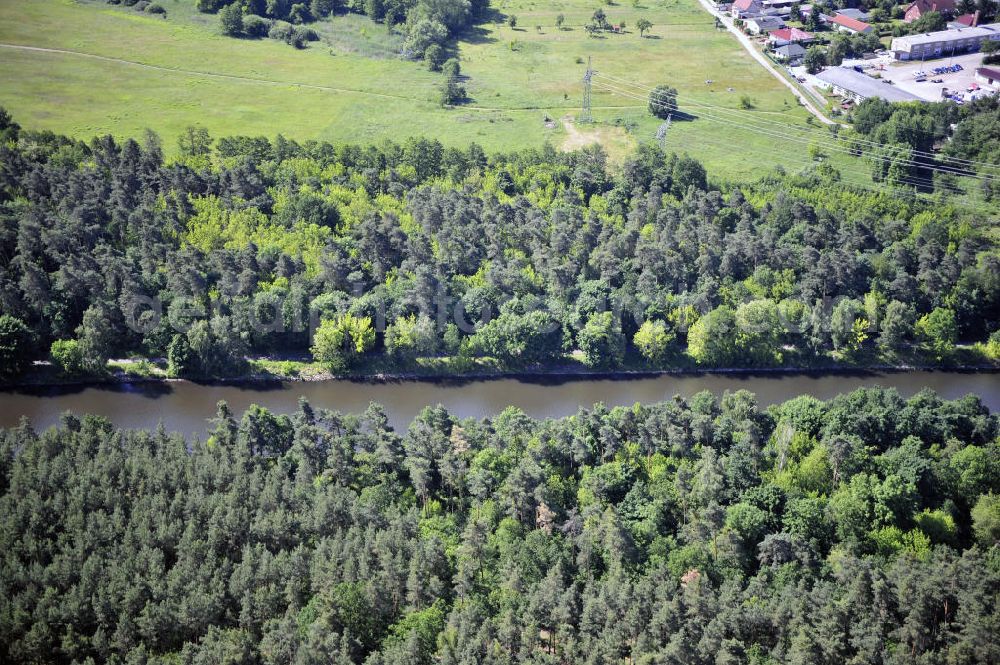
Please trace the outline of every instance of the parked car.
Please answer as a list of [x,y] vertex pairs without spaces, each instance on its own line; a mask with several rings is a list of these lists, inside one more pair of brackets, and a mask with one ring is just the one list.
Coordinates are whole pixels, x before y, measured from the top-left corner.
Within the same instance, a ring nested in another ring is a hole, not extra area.
[[919,77],[914,80],[917,82],[923,82],[927,81],[927,78],[925,77]]
[[930,80],[933,83],[943,83],[943,79],[938,78]]

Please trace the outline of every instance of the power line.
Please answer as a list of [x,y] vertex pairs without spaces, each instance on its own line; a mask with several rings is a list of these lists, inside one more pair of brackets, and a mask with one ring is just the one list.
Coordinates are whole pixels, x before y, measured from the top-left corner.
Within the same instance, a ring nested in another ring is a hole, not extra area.
[[[748,112],[696,101],[689,100],[685,102],[693,106],[706,108],[718,112],[744,118],[750,121],[762,124],[773,125],[779,128],[784,132],[793,131],[805,135],[811,134],[815,137],[815,132],[822,131],[815,128],[797,126],[773,121]],[[1000,169],[1000,164],[996,164],[947,156],[937,153],[912,149],[912,154],[930,159],[952,162],[952,165],[942,164],[937,165],[943,168],[963,169],[963,171],[952,171],[957,175],[967,176],[968,167],[976,166],[988,169]],[[875,141],[856,137],[848,139],[837,137],[824,133],[824,138],[816,140],[833,141],[849,141],[854,144],[880,149],[892,146]],[[599,76],[614,82],[650,93],[654,92],[654,88],[601,73]]]
[[[869,178],[868,172],[842,167],[838,170],[843,179],[858,186],[871,189],[874,184]],[[907,185],[923,189],[927,189],[933,184],[932,180],[915,176],[892,176],[887,174],[883,179],[887,184]],[[812,161],[801,158],[797,159],[785,154],[783,161],[789,161],[804,165],[815,165]],[[949,192],[957,196],[965,196],[965,192],[959,188],[953,186],[945,185]],[[703,137],[699,137],[699,144],[704,141],[731,150],[732,144],[723,145],[710,141],[706,141]],[[723,121],[719,121],[728,124],[733,124]],[[851,180],[850,175],[856,179]]]
[[[865,172],[840,167],[837,172],[842,183],[861,189],[876,191],[884,191],[879,183],[874,183]],[[817,167],[816,161],[803,157],[796,157],[792,155],[782,155],[780,166],[791,164],[799,166],[805,171]],[[723,150],[732,150],[732,143],[724,143],[719,140],[710,139],[706,137],[699,136],[697,137],[684,137],[690,142],[698,141],[696,145],[689,145],[693,148],[699,148],[706,144],[714,146]],[[912,181],[904,177],[897,178],[893,177],[886,177],[886,183],[891,185],[906,186],[923,186],[923,183]],[[683,139],[678,133],[670,142],[675,142],[678,138]],[[956,198],[963,198],[957,195]]]
[[[864,190],[892,197],[894,191],[888,188],[894,186],[906,188],[921,187],[922,183],[917,183],[906,178],[886,177],[882,183],[874,183],[865,172],[841,168],[836,168],[838,184],[852,191]],[[669,142],[675,151],[679,148],[697,150],[709,145],[724,151],[732,149],[732,144],[718,139],[713,139],[701,136],[686,136],[682,134],[673,134]],[[819,175],[813,170],[818,166],[816,161],[803,157],[798,157],[788,154],[781,157],[780,167],[793,167],[792,172],[797,171],[800,176]],[[965,193],[951,195],[951,202],[974,210],[978,209],[975,198]]]
[[[855,156],[854,151],[840,144],[802,136],[789,136],[782,132],[749,124],[741,120],[718,116],[703,110],[698,117],[704,117],[748,131],[766,135],[786,141],[812,145],[832,151]],[[869,153],[868,158],[890,165],[897,163],[917,168],[985,181],[994,182],[994,177],[963,172],[924,163],[910,158],[890,157]],[[605,83],[597,82],[599,87],[624,96],[639,100],[644,99],[634,92],[615,87]],[[679,111],[677,105],[667,102],[651,101],[667,111]],[[929,185],[934,182],[929,179],[911,175],[913,179],[925,181]],[[883,146],[891,150],[901,150],[896,146]],[[650,96],[656,99],[655,91]]]
[[[780,137],[791,141],[815,143],[834,151],[843,152],[854,155],[855,150],[829,138],[810,137],[806,134],[795,137],[786,135],[787,128],[778,123],[744,117],[738,112],[720,107],[712,107],[708,105],[700,105],[720,113],[737,114],[738,119],[726,118],[729,122],[738,124],[749,131],[756,131],[773,135],[777,132]],[[1000,174],[981,174],[971,173],[967,170],[935,164],[930,164],[910,158],[899,160],[914,167],[939,172],[946,173],[957,176],[989,181],[1000,178]],[[630,93],[634,99],[642,99],[633,91],[627,91],[602,82],[605,89],[613,90],[621,94]],[[759,122],[775,125],[781,129],[774,129],[747,124],[746,123]],[[877,147],[881,149],[900,150],[898,146],[875,143]],[[702,110],[701,115],[719,118]],[[880,159],[878,155],[869,154],[869,158]],[[671,110],[680,110],[675,106],[670,106]],[[651,97],[656,94],[655,90],[650,92]],[[697,102],[691,104],[697,106]]]
[[[728,118],[721,118],[705,112],[704,117],[729,125],[774,138],[794,141],[798,143],[807,143],[810,141],[797,138],[791,138],[766,130],[745,125]],[[885,180],[909,184],[913,186],[928,188],[935,184],[933,180],[917,176],[895,177],[887,176]],[[628,97],[641,100],[642,98],[629,91],[625,91],[599,82],[596,84],[603,89]],[[942,183],[936,183],[940,187],[944,187],[956,194],[966,194],[960,188]],[[662,102],[653,101],[652,103],[668,111],[676,111],[678,107]],[[838,148],[831,148],[833,150],[854,156],[849,151]],[[887,158],[880,158],[875,155],[875,158],[891,165],[891,160]],[[905,163],[910,160],[898,160]]]
[[[884,192],[885,188],[878,183],[874,183],[865,172],[842,168],[838,168],[837,173],[841,184],[871,191]],[[723,150],[732,150],[732,144],[701,136],[685,136],[681,134],[673,134],[670,143],[675,144],[679,143],[686,147],[694,149],[701,148],[707,144]],[[803,175],[817,166],[817,161],[803,157],[797,157],[792,154],[782,155],[779,166],[797,166],[801,168]],[[923,183],[919,183],[903,178],[888,177],[885,184],[903,186],[922,186]],[[961,199],[966,197],[957,195],[955,199]]]
[[[817,129],[780,123],[762,118],[755,114],[725,107],[694,101],[688,101],[689,104],[735,115],[739,115],[760,123],[775,125],[785,131],[790,130],[806,134],[818,131]],[[932,158],[941,159],[953,162],[973,165],[1000,170],[1000,165],[953,157],[925,151],[913,150],[914,153]],[[607,75],[601,74],[602,77],[618,83],[640,89],[644,92],[651,92],[655,89],[648,86],[628,81]],[[879,148],[886,147],[886,144],[859,138],[852,138],[851,141],[858,144],[864,144]]]

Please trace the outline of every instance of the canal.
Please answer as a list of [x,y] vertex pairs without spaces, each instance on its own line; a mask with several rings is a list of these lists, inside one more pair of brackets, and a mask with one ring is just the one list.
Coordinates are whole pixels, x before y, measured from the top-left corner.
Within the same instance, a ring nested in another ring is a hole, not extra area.
[[717,393],[745,389],[754,392],[762,407],[805,394],[824,399],[865,386],[895,387],[905,398],[927,386],[948,400],[975,392],[993,412],[1000,411],[1000,374],[987,372],[905,371],[808,374],[764,373],[692,374],[618,378],[575,378],[539,377],[474,380],[370,382],[336,381],[259,384],[201,384],[184,381],[156,383],[25,389],[0,392],[0,427],[14,426],[25,416],[40,430],[57,422],[62,411],[99,414],[126,428],[154,428],[161,421],[168,430],[188,434],[203,434],[219,400],[226,400],[237,414],[254,403],[284,414],[295,410],[300,396],[306,397],[314,406],[348,412],[361,412],[371,400],[384,404],[395,428],[403,429],[424,406],[441,404],[459,417],[492,415],[513,404],[535,418],[566,416],[601,401],[608,406],[658,402],[679,395],[687,397],[705,389]]

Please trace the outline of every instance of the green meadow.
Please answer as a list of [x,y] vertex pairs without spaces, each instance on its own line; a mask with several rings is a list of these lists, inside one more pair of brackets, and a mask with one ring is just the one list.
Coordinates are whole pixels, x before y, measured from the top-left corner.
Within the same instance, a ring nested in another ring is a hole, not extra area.
[[[87,138],[101,133],[134,138],[150,127],[162,135],[167,152],[174,150],[177,136],[189,125],[204,125],[212,135],[245,134],[334,141],[368,142],[423,134],[456,146],[476,141],[489,150],[505,150],[550,144],[566,149],[600,141],[615,160],[640,141],[653,139],[660,121],[650,116],[643,101],[594,88],[594,125],[574,123],[580,109],[586,57],[600,73],[648,86],[665,83],[678,87],[682,107],[686,100],[738,108],[741,96],[749,96],[759,118],[803,125],[808,115],[780,83],[749,57],[730,34],[716,30],[712,19],[694,0],[639,0],[637,4],[599,4],[593,0],[495,0],[497,19],[471,31],[456,43],[470,99],[465,106],[444,109],[436,102],[442,76],[395,55],[401,38],[382,25],[357,15],[337,16],[314,25],[323,39],[300,51],[271,39],[243,40],[221,36],[216,16],[197,13],[192,0],[163,0],[167,19],[89,0],[29,0],[0,3],[0,101],[22,125]],[[750,132],[738,125],[702,120],[672,123],[667,146],[699,157],[715,176],[737,177],[778,163],[793,171],[809,161],[805,145],[782,148],[779,139]],[[589,37],[583,27],[599,5],[612,23],[626,23],[626,33]],[[635,27],[638,18],[646,18],[655,26],[641,39]],[[510,28],[502,17],[517,15],[517,28]],[[566,18],[562,30],[555,26],[559,14]]]

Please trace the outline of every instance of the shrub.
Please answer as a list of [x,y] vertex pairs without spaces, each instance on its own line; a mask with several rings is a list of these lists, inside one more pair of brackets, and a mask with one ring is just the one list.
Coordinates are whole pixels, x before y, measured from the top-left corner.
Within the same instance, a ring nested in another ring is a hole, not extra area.
[[246,36],[250,37],[259,38],[267,36],[271,28],[272,22],[265,18],[255,15],[246,15],[243,20],[243,29]]
[[243,32],[243,14],[241,6],[235,3],[222,8],[219,13],[219,17],[222,30],[225,35],[232,36],[240,36]]
[[633,340],[634,344],[644,358],[652,362],[661,362],[666,356],[670,346],[675,340],[675,334],[667,328],[663,321],[645,321],[635,334]]
[[438,44],[432,44],[424,51],[424,58],[428,68],[432,71],[440,71],[446,55],[444,49]]
[[957,326],[955,314],[952,310],[938,307],[934,309],[931,313],[922,317],[917,321],[916,328],[919,337],[926,347],[940,358],[946,355],[952,351],[957,340]]
[[171,377],[182,377],[190,374],[194,363],[193,354],[189,343],[186,336],[182,334],[175,334],[172,339],[168,347],[168,363],[167,374]]
[[422,58],[430,45],[442,43],[448,38],[447,28],[439,22],[427,19],[422,19],[413,24],[408,30],[404,50],[410,58]]
[[375,339],[375,332],[369,317],[361,318],[346,314],[322,322],[315,334],[311,351],[316,361],[322,363],[333,372],[342,372],[352,365],[361,355],[373,347]]
[[451,105],[458,104],[464,101],[466,97],[466,92],[465,88],[452,79],[448,79],[443,85],[441,89],[441,95],[440,100],[442,105]]
[[150,4],[147,0],[141,0],[133,4],[132,7],[137,11],[146,11]]
[[84,363],[83,354],[78,341],[70,339],[71,340],[57,340],[51,345],[50,352],[52,360],[65,374],[76,374],[84,371]]
[[430,355],[435,352],[437,345],[437,338],[434,323],[426,314],[419,316],[411,315],[407,317],[401,317],[385,329],[385,347],[387,352],[395,357],[407,358]]
[[306,47],[307,43],[312,41],[316,41],[320,38],[314,29],[300,26],[295,28],[291,37],[290,43],[297,48],[301,49]]
[[166,17],[167,11],[163,6],[156,3],[152,3],[147,6],[145,10],[147,13],[161,15]]
[[447,80],[457,80],[460,76],[461,70],[459,61],[455,58],[450,58],[442,65],[442,70]]
[[994,360],[1000,360],[1000,329],[991,334],[986,345],[986,352],[989,357]]
[[295,32],[295,28],[289,23],[284,21],[276,20],[272,24],[267,34],[269,38],[290,43]]
[[625,341],[618,324],[610,312],[593,313],[585,325],[579,332],[577,336],[577,341],[579,348],[583,355],[583,362],[589,367],[611,367],[620,363],[623,357]]

